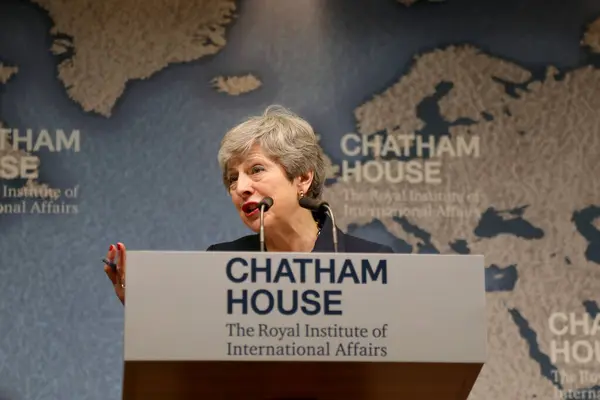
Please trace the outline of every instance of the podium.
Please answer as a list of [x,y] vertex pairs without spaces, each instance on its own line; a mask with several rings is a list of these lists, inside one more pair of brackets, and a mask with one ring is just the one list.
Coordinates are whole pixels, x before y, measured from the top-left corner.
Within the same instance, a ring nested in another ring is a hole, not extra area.
[[485,269],[483,256],[469,255],[362,254],[358,253],[279,253],[129,251],[126,271],[127,293],[125,310],[123,400],[175,400],[192,399],[221,400],[256,400],[311,399],[328,400],[467,399],[486,359]]

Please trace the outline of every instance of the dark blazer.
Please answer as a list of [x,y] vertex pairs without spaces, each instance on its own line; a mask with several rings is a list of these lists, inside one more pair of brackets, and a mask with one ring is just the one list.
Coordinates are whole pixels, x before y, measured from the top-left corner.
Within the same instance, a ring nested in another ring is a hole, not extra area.
[[[395,253],[391,247],[369,241],[343,233],[340,229],[336,227],[338,240],[338,252],[355,253]],[[208,247],[206,251],[233,251],[260,252],[260,239],[258,234],[251,234],[232,241],[214,244]],[[315,246],[312,252],[334,252],[332,233],[332,224],[331,220],[327,215],[317,216],[314,217],[318,221],[321,228],[321,232],[317,239]]]

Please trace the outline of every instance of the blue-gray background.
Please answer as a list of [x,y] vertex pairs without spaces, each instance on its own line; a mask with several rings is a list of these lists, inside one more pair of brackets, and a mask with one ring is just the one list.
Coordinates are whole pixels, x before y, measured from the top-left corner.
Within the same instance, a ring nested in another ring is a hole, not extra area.
[[[239,3],[236,21],[228,27],[226,46],[217,54],[190,63],[171,65],[147,80],[129,82],[109,118],[86,112],[68,97],[63,83],[56,78],[59,58],[50,52],[52,21],[45,10],[25,0],[3,0],[0,4],[0,61],[19,68],[18,74],[0,88],[0,121],[13,128],[82,130],[82,151],[77,154],[42,154],[42,181],[61,188],[80,184],[79,214],[70,216],[1,215],[0,220],[0,400],[65,399],[118,399],[121,385],[123,310],[104,274],[100,260],[111,242],[122,241],[130,248],[187,250],[202,249],[217,241],[229,240],[246,233],[221,185],[215,156],[220,138],[232,124],[277,102],[305,116],[323,136],[322,145],[334,162],[340,161],[339,136],[356,130],[353,109],[397,80],[409,67],[414,54],[449,44],[469,43],[539,74],[550,64],[564,71],[593,61],[579,45],[585,25],[600,14],[600,1],[503,1],[451,0],[442,4],[419,3],[407,8],[391,0],[349,1],[322,1],[318,15],[289,12],[287,1],[255,0]],[[260,77],[264,86],[246,95],[235,97],[216,92],[208,83],[215,76],[248,72]],[[402,251],[403,244],[373,224],[356,230],[356,235],[393,244]],[[524,339],[535,341],[523,329]]]

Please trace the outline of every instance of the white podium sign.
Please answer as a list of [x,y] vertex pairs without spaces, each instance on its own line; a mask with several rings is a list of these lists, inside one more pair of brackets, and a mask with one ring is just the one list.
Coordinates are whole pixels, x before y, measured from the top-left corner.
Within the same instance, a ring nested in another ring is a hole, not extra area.
[[332,253],[250,253],[143,251],[128,251],[126,279],[124,361],[199,361],[263,361],[422,362],[484,363],[486,358],[485,284],[483,256]]

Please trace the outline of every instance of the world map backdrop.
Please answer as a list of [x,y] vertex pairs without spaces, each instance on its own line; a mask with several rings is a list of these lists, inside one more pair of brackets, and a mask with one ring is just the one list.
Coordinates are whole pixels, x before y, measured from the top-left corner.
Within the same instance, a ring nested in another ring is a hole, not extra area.
[[103,272],[101,260],[111,243],[122,240],[130,249],[203,250],[213,243],[247,234],[222,186],[216,158],[219,141],[228,128],[272,104],[281,104],[311,121],[331,164],[325,198],[335,205],[337,221],[344,231],[392,246],[399,253],[485,254],[490,356],[469,398],[491,400],[573,398],[600,393],[600,189],[600,1],[490,1],[460,0],[441,2],[380,0],[360,1],[197,0],[193,2],[123,1],[4,0],[0,5],[0,170],[2,180],[0,211],[0,400],[43,399],[118,399],[121,387],[123,310]]

